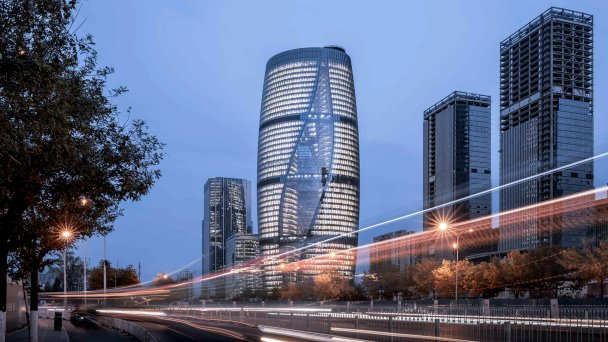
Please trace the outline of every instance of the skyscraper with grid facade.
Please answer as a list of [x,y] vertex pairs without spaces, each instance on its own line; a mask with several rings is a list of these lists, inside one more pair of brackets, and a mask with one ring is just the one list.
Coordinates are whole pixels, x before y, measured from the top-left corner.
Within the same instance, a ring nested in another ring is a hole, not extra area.
[[[423,196],[424,210],[453,202],[468,196],[487,190],[491,187],[490,136],[491,129],[490,96],[456,91],[424,111],[423,132]],[[467,220],[489,215],[491,211],[491,196],[486,194],[442,207],[424,214],[424,230],[436,229],[439,222],[453,222]]]
[[[215,177],[208,179],[204,187],[204,216],[202,238],[202,248],[203,252],[202,261],[202,274],[204,275],[220,271],[226,267],[227,262],[226,257],[227,241],[232,235],[243,233],[252,234],[251,207],[251,182],[244,179]],[[204,281],[202,284],[203,296],[224,298],[224,289],[223,278],[212,281]]]
[[[334,253],[346,250],[357,245],[359,216],[359,148],[357,114],[351,60],[342,47],[328,46],[321,48],[302,48],[279,53],[269,60],[266,67],[259,129],[257,189],[258,193],[258,218],[261,255],[264,259],[263,270],[263,287],[269,291],[286,283],[308,278],[325,271],[336,271],[348,276],[354,275],[355,252]],[[320,263],[287,272],[281,269],[281,263],[310,259],[322,255],[336,255]]]
[[[579,161],[593,156],[593,16],[585,13],[552,7],[501,42],[500,47],[500,184],[503,185]],[[593,188],[593,163],[589,162],[501,189],[500,194],[500,211],[510,210]],[[543,245],[560,245],[566,247],[578,245],[585,234],[585,226],[574,229],[560,229],[567,226],[567,214],[547,220],[538,220],[533,210],[527,210],[518,217],[528,216],[525,220],[501,225],[499,251],[534,248]]]

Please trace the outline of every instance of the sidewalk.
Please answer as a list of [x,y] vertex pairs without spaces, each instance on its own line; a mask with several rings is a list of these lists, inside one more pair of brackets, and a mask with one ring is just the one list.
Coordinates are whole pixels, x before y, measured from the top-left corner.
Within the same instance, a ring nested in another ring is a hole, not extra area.
[[[69,338],[65,329],[64,326],[61,331],[54,331],[53,319],[39,318],[38,322],[39,342],[69,342]],[[29,342],[29,326],[24,327],[24,328],[14,331],[8,333],[7,336],[6,342]],[[65,320],[63,323],[65,324]]]

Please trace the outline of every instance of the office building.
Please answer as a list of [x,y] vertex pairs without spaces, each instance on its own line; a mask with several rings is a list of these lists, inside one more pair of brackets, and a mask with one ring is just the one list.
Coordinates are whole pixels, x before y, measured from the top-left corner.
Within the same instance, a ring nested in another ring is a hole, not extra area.
[[[552,7],[518,30],[500,43],[500,184],[504,185],[543,173],[547,174],[500,190],[500,211],[510,210],[593,188],[593,162],[586,163],[554,172],[550,171],[593,156],[593,15]],[[499,251],[521,250],[543,246],[559,246],[568,247],[580,245],[588,227],[567,230],[553,229],[553,224],[538,219],[533,209],[513,215],[527,215],[527,220],[515,224],[501,225]],[[569,215],[565,214],[559,219],[569,221]]]
[[193,272],[189,269],[183,269],[177,273],[175,278],[178,283],[183,283],[185,284],[176,289],[179,294],[180,299],[184,301],[191,302],[194,296],[193,289]]
[[[202,276],[223,270],[226,266],[226,240],[235,233],[252,233],[251,208],[251,185],[250,181],[243,179],[217,177],[209,178],[204,187],[204,202],[203,241]],[[220,277],[217,281],[202,281],[203,297],[224,297],[224,286]]]
[[259,253],[259,242],[257,234],[243,233],[237,233],[232,235],[227,239],[226,256],[226,268],[239,271],[236,273],[232,273],[225,277],[226,291],[226,299],[257,296],[261,288],[261,282],[260,269],[258,261]]
[[424,213],[424,230],[435,230],[442,221],[450,224],[485,216],[491,214],[491,195],[487,194],[460,201],[456,201],[491,188],[491,164],[490,149],[491,115],[490,110],[491,100],[489,96],[456,91],[424,111],[423,134],[423,198],[424,210],[446,205]]
[[411,265],[415,262],[416,258],[412,248],[411,239],[401,239],[399,238],[413,234],[416,232],[404,230],[397,231],[380,235],[373,238],[373,243],[370,247],[370,273],[377,273],[385,269],[404,270],[406,266]]
[[263,265],[263,281],[265,290],[269,292],[287,283],[310,277],[325,271],[337,271],[348,277],[354,275],[355,259],[354,252],[338,254],[330,266],[322,264],[292,272],[282,272],[281,263],[306,259],[348,249],[357,245],[359,216],[359,148],[357,114],[351,60],[342,47],[330,46],[321,48],[301,48],[280,53],[271,58],[266,65],[259,129],[257,189],[258,197],[258,218],[261,255],[265,261]]

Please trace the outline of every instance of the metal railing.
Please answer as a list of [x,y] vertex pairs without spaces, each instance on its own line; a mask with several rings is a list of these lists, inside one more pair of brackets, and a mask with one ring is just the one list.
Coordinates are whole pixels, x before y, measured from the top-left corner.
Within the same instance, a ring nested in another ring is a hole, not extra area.
[[439,306],[435,305],[400,305],[398,311],[394,305],[360,305],[348,304],[330,305],[314,304],[293,306],[285,305],[276,306],[246,305],[241,306],[217,303],[212,306],[155,307],[154,310],[160,310],[170,315],[175,315],[194,320],[218,320],[339,336],[355,339],[379,341],[497,341],[608,341],[608,307],[588,307],[576,306],[559,308],[559,317],[551,317],[551,307],[514,306],[490,307],[490,315],[483,315],[484,310],[481,306],[465,305]]

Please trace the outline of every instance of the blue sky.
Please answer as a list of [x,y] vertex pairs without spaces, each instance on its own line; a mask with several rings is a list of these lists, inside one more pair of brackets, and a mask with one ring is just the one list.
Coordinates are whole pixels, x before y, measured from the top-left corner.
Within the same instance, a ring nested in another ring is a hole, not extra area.
[[[124,204],[125,215],[116,222],[115,231],[108,236],[108,258],[121,265],[142,263],[142,279],[149,279],[159,272],[168,272],[200,257],[203,186],[207,178],[217,176],[248,178],[255,184],[258,123],[265,63],[272,55],[288,49],[311,46],[342,45],[352,58],[359,118],[361,161],[361,227],[419,210],[422,206],[422,111],[456,89],[492,95],[492,142],[493,184],[498,185],[498,132],[499,42],[552,5],[592,13],[595,21],[595,153],[608,151],[607,68],[608,2],[600,1],[359,1],[215,1],[88,0],[84,2],[79,18],[86,21],[77,33],[92,33],[96,41],[100,65],[113,66],[117,71],[111,78],[112,85],[124,85],[131,91],[116,102],[123,108],[133,107],[132,116],[146,120],[152,132],[165,142],[167,155],[161,165],[163,176],[149,194],[139,202]],[[376,235],[399,228],[420,229],[420,216],[408,221],[361,234],[360,241],[366,242]],[[87,242],[87,254],[95,265],[102,256],[102,239],[94,238]],[[606,184],[608,161],[596,162],[596,184]],[[199,262],[194,269],[201,272]]]

